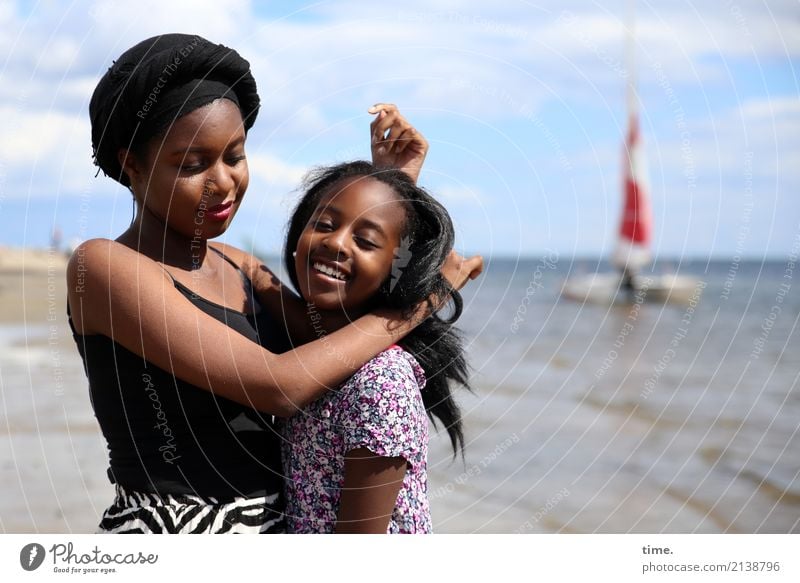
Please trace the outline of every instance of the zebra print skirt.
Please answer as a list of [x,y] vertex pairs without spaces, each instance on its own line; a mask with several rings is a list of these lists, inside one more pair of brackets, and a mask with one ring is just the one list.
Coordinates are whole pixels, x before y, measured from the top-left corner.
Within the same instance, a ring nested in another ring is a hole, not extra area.
[[126,490],[117,483],[114,503],[104,513],[97,533],[151,533],[174,534],[182,533],[209,534],[285,533],[285,524],[279,494],[252,498],[238,497],[222,503],[213,498],[190,495],[159,495],[143,492]]

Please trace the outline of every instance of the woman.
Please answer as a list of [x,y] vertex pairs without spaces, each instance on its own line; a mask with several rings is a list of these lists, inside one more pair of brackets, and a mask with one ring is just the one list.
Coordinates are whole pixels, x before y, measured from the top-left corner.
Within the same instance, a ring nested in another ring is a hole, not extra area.
[[[429,311],[423,304],[410,320],[391,310],[378,310],[329,335],[313,328],[301,302],[257,260],[239,249],[208,242],[226,231],[249,184],[244,142],[258,112],[259,100],[248,63],[232,50],[196,36],[172,34],[149,39],[124,52],[99,82],[89,106],[96,163],[107,175],[130,188],[138,208],[131,226],[114,241],[99,239],[84,242],[72,256],[67,270],[70,321],[89,381],[92,404],[110,450],[109,476],[118,493],[99,526],[103,532],[279,532],[283,530],[279,449],[270,415],[289,416],[350,376],[354,371],[411,330]],[[379,106],[373,128],[373,151],[379,163],[399,166],[416,177],[428,146],[392,106]],[[481,271],[481,258],[464,259],[453,255],[443,271],[456,290]],[[295,343],[319,339],[279,355],[284,320]]]

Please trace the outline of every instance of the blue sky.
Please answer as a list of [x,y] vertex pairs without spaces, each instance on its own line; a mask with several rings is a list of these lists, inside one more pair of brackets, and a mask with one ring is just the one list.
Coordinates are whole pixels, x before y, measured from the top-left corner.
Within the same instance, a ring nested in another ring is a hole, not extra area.
[[[92,167],[87,105],[96,81],[119,54],[134,43],[160,32],[193,32],[235,48],[252,63],[264,106],[247,142],[252,184],[226,241],[277,254],[300,177],[313,165],[369,156],[367,108],[376,101],[394,101],[432,143],[422,183],[447,205],[457,225],[459,250],[498,256],[538,256],[551,249],[562,255],[608,255],[613,248],[621,203],[620,184],[626,66],[623,54],[625,2],[520,1],[484,2],[281,2],[208,2],[0,2],[0,245],[44,245],[55,223],[67,238],[116,237],[131,220],[130,194]],[[649,166],[655,224],[655,257],[786,257],[800,236],[800,86],[796,65],[800,49],[800,9],[796,1],[728,1],[638,2],[637,66],[641,119]]]

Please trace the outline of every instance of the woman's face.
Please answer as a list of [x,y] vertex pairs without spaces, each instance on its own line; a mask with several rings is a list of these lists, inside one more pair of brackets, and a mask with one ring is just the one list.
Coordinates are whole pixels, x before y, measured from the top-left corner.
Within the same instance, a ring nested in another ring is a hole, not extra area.
[[161,138],[155,138],[148,144],[142,160],[128,156],[126,167],[138,202],[175,231],[188,238],[203,240],[218,236],[226,230],[237,210],[249,183],[249,174],[244,149],[246,136],[239,108],[231,100],[219,99],[179,118]]
[[391,273],[392,263],[406,220],[406,211],[398,196],[390,186],[369,177],[358,177],[344,180],[331,188],[323,197],[301,234],[297,245],[295,265],[300,291],[304,298],[323,310],[343,310],[353,317],[366,308],[368,303]]

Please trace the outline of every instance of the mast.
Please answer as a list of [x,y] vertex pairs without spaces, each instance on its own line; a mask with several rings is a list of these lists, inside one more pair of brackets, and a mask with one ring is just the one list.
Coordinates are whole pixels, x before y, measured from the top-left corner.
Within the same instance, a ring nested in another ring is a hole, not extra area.
[[635,52],[635,0],[628,0],[626,47],[627,79],[626,89],[627,133],[623,157],[623,192],[624,200],[617,244],[611,262],[623,272],[629,274],[635,273],[650,261],[650,245],[652,233],[652,216],[649,197],[649,185],[647,167],[639,126],[639,118],[637,92]]

